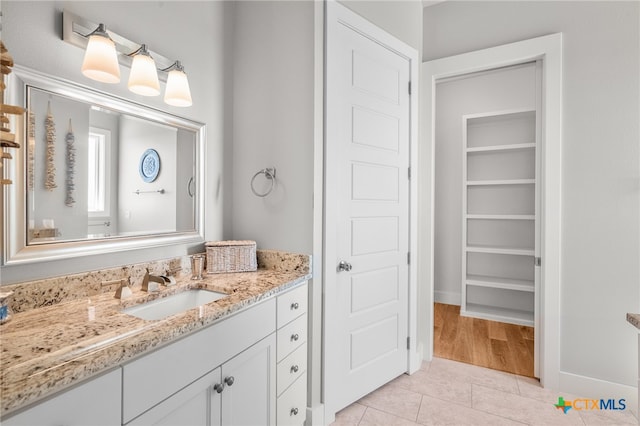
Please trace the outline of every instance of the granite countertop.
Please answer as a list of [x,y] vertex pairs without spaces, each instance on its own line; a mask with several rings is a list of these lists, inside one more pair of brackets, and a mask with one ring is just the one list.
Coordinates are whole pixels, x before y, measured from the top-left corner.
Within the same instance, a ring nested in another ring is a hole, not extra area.
[[634,326],[640,330],[640,314],[627,313],[627,321]]
[[[188,272],[177,275],[177,286],[162,287],[159,293],[148,294],[135,287],[131,297],[124,300],[115,299],[113,293],[100,294],[90,299],[83,298],[14,314],[10,321],[0,326],[1,361],[0,380],[1,414],[5,415],[19,408],[103,371],[117,366],[137,356],[225,318],[231,314],[298,284],[310,278],[310,266],[306,255],[307,267],[260,269],[254,272],[205,275],[202,281],[192,281]],[[189,288],[201,288],[227,293],[227,297],[161,320],[147,321],[121,312],[124,308],[182,291]]]

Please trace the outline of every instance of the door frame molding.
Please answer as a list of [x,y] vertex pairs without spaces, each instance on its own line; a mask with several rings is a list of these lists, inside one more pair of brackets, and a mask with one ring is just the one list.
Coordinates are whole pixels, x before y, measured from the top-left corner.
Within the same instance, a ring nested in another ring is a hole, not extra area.
[[[417,232],[419,224],[418,215],[418,172],[419,85],[420,67],[418,51],[334,0],[327,0],[325,8],[325,73],[324,88],[326,109],[326,94],[328,89],[326,83],[326,62],[328,33],[333,25],[342,24],[409,60],[411,87],[409,123],[409,162],[413,175],[409,181],[409,248],[413,260],[409,266],[408,293],[408,329],[410,340],[406,371],[411,374],[421,368],[422,356],[417,345],[418,339],[418,239]],[[330,298],[333,293],[326,280],[328,270],[335,270],[335,254],[327,249],[326,238],[328,229],[333,229],[334,220],[332,216],[335,212],[328,211],[326,202],[330,186],[327,181],[331,159],[328,154],[326,135],[326,117],[325,119],[324,144],[324,175],[323,226],[323,252],[322,279],[324,292],[323,299],[323,365],[322,377],[323,387],[322,393],[325,410],[325,424],[334,421],[336,408],[327,403],[327,395],[332,389],[326,384],[332,381],[327,380],[333,370],[326,357],[328,335],[333,332],[334,323],[331,318],[332,302]]]
[[422,220],[419,226],[419,251],[422,255],[418,273],[420,282],[427,284],[419,296],[420,324],[426,329],[421,329],[420,342],[425,360],[432,360],[433,354],[434,245],[434,218],[432,213],[435,191],[435,83],[440,79],[538,60],[542,61],[542,134],[540,139],[541,163],[540,189],[541,199],[541,251],[540,292],[537,296],[540,304],[539,333],[540,338],[539,375],[542,385],[548,388],[558,388],[560,369],[560,325],[561,245],[562,109],[562,32],[491,48],[424,62],[422,68],[422,89],[421,93],[422,139],[419,162],[422,170],[419,186],[421,196],[419,208]]

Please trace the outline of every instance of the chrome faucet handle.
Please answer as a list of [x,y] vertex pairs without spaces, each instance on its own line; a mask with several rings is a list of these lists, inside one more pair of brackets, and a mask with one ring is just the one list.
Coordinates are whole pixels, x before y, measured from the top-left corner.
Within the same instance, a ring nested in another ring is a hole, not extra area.
[[131,281],[130,277],[125,281],[126,280],[121,280],[121,282],[120,286],[116,292],[114,296],[115,298],[120,299],[125,299],[132,296],[132,292],[129,286],[130,286],[130,281]]

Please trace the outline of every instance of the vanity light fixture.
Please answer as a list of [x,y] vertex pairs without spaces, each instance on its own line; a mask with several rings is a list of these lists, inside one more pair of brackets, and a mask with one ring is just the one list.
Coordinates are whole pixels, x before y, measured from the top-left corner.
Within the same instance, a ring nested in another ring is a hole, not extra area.
[[120,72],[115,44],[106,31],[104,24],[99,24],[94,31],[87,35],[88,41],[81,70],[84,75],[94,80],[106,83],[120,83]]
[[105,24],[96,24],[65,10],[63,14],[63,40],[82,48],[86,48],[85,56],[81,72],[86,76],[97,81],[108,83],[120,83],[120,76],[119,63],[132,68],[128,81],[128,87],[132,92],[145,96],[156,96],[160,94],[160,80],[166,81],[164,100],[167,105],[186,107],[193,105],[188,80],[180,61],[171,60],[155,52],[149,51],[146,45],[131,41],[111,31],[107,32]]
[[156,66],[155,62],[149,53],[145,44],[142,44],[140,48],[129,55],[133,57],[128,84],[129,91],[145,96],[156,96],[160,94],[160,88]]
[[192,106],[192,100],[188,80],[184,68],[180,62],[181,61],[177,61],[169,67],[161,71],[169,72],[168,73],[167,81],[164,98],[165,103],[175,106],[184,107]]

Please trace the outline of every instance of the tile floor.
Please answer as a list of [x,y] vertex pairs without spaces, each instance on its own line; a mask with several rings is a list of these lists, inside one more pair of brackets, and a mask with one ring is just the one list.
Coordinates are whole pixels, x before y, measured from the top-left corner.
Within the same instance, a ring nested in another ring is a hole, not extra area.
[[[571,409],[565,414],[554,406],[560,395],[556,392],[541,388],[538,380],[435,357],[431,363],[423,363],[422,368],[411,376],[403,375],[336,414],[336,419],[332,426],[364,426],[461,425],[613,425],[639,424],[630,408],[623,411],[579,411]],[[573,400],[576,396],[564,394],[565,400]]]

